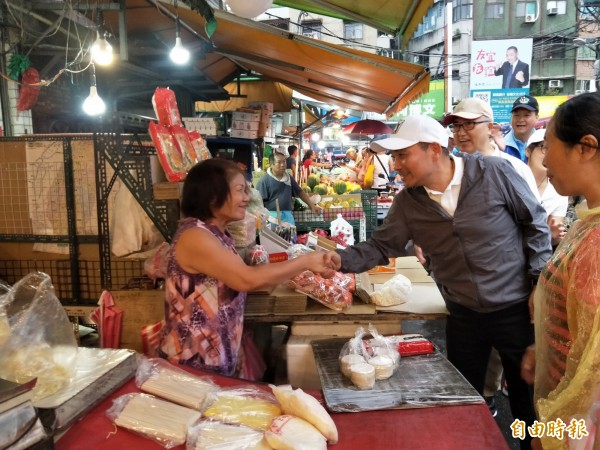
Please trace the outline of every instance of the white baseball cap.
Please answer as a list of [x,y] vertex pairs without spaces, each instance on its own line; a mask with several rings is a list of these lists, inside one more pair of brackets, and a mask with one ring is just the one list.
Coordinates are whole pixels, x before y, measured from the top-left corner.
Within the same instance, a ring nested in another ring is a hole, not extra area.
[[388,138],[372,142],[370,146],[373,151],[378,152],[385,152],[389,150],[400,150],[409,147],[418,143],[437,143],[443,147],[448,147],[448,135],[446,129],[437,121],[427,116],[410,116],[400,125],[395,134],[393,134]]
[[536,129],[532,135],[527,142],[526,147],[529,147],[530,145],[544,141],[546,129]]

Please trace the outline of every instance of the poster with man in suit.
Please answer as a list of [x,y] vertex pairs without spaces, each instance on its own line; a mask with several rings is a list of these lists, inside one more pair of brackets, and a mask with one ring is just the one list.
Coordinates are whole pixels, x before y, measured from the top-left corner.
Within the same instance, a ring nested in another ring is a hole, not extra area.
[[495,72],[495,76],[502,76],[502,87],[506,89],[509,88],[521,88],[526,87],[529,83],[529,65],[519,59],[518,47],[514,46],[509,46],[506,51],[506,61],[497,65]]
[[472,41],[471,51],[470,84],[470,96],[480,99],[491,105],[495,120],[500,123],[510,123],[512,105],[516,99],[524,95],[529,95],[530,79],[530,71],[533,49],[533,41],[530,37],[525,39],[483,40]]

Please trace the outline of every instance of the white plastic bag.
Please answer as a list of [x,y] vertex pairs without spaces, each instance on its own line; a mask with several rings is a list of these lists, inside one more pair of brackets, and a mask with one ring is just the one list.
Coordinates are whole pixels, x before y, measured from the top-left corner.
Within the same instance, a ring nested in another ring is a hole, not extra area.
[[346,246],[354,245],[354,233],[353,228],[342,216],[342,214],[337,214],[337,218],[331,222],[330,229],[331,237],[339,239],[345,242]]
[[401,274],[397,274],[383,284],[381,288],[371,294],[371,299],[374,304],[380,306],[391,306],[406,303],[409,299],[412,288],[412,283],[407,277]]

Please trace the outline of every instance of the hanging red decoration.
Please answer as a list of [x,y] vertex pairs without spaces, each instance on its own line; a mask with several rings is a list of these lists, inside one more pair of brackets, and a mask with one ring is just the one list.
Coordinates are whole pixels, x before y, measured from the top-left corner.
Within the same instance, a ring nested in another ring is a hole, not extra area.
[[17,105],[17,111],[25,111],[31,109],[37,102],[39,96],[40,88],[38,84],[40,81],[40,75],[37,69],[30,67],[23,72],[21,79],[21,83]]

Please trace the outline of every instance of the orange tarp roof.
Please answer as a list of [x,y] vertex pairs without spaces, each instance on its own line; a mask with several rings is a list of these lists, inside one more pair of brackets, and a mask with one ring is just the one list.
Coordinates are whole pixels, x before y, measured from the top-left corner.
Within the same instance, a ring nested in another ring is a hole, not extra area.
[[[261,23],[241,18],[217,9],[215,16],[218,22],[217,28],[211,39],[216,53],[226,57],[243,68],[257,72],[274,81],[278,81],[310,97],[339,106],[382,113],[391,115],[428,90],[429,80],[429,71],[421,66],[305,37]],[[206,37],[204,31],[205,19],[197,13],[179,6],[180,19],[194,28],[198,35]]]

